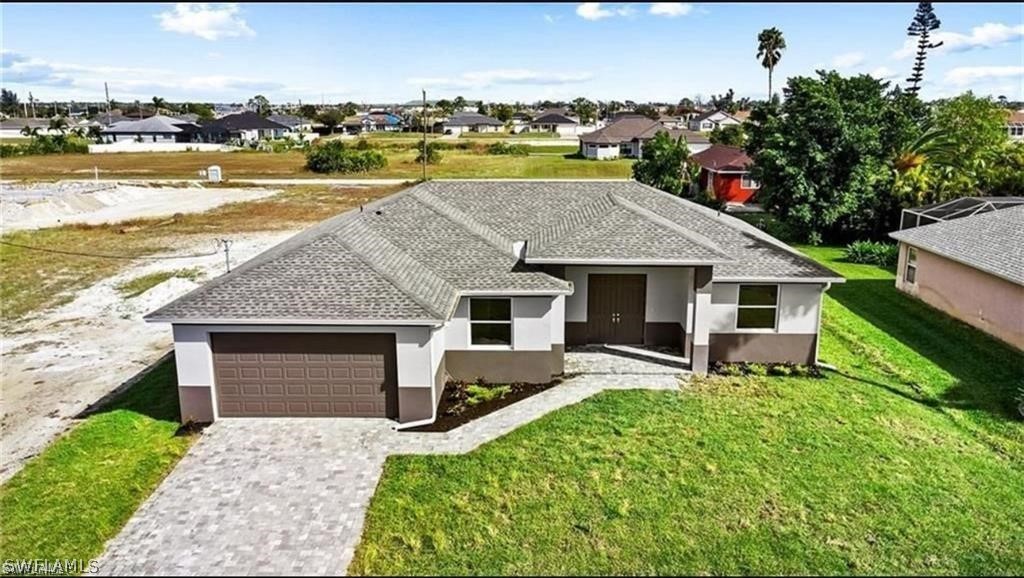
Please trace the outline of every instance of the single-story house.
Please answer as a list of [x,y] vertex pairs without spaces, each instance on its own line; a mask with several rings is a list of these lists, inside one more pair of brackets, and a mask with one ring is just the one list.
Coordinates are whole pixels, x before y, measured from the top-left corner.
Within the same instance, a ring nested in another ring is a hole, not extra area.
[[544,112],[531,120],[529,131],[533,132],[556,133],[561,136],[576,136],[581,133],[580,124],[578,120],[563,113],[557,112]]
[[719,110],[705,112],[689,119],[689,129],[693,131],[702,132],[711,132],[715,129],[730,125],[741,125],[742,121],[727,112]]
[[659,132],[667,132],[671,138],[675,139],[681,136],[686,140],[691,152],[703,150],[711,144],[705,135],[680,129],[668,129],[658,121],[642,116],[622,116],[617,120],[598,130],[581,135],[580,140],[581,152],[585,158],[601,160],[614,159],[622,157],[635,158],[642,158],[643,146]]
[[294,132],[308,132],[313,130],[313,121],[303,117],[285,114],[271,114],[266,119],[284,126]]
[[459,135],[465,132],[476,132],[480,133],[489,132],[502,132],[504,124],[498,119],[475,112],[457,112],[447,119],[443,124],[443,129],[445,134]]
[[714,361],[816,362],[822,294],[841,277],[754,227],[732,217],[634,181],[428,181],[320,223],[146,316],[147,321],[172,324],[182,416],[199,422],[228,417],[291,416],[340,416],[389,417],[405,425],[431,423],[448,379],[545,383],[563,372],[565,346],[589,344],[627,344],[672,347],[700,374]]
[[745,204],[752,201],[760,185],[750,177],[750,166],[754,163],[742,148],[716,144],[700,152],[691,155],[690,160],[701,167],[699,182],[702,189],[713,193],[718,200],[732,204]]
[[514,135],[528,130],[533,117],[532,115],[526,112],[521,111],[513,113],[510,123],[511,125],[511,131]]
[[201,124],[204,141],[221,143],[230,141],[251,142],[262,140],[283,138],[291,132],[290,128],[265,118],[254,112],[248,111],[226,116]]
[[1024,204],[902,230],[889,235],[900,243],[896,288],[918,298],[930,305],[1015,347],[1024,350]]
[[1014,141],[1024,141],[1024,110],[1018,110],[1009,112],[1006,125],[1007,133],[1009,138]]
[[113,123],[101,131],[102,138],[106,143],[125,142],[170,143],[181,143],[198,142],[201,130],[199,125],[172,117],[161,115],[156,115],[140,120],[127,120]]
[[386,131],[397,132],[402,130],[404,126],[404,122],[402,118],[397,115],[390,113],[381,113],[376,112],[372,113],[347,117],[342,124],[344,131],[350,134],[356,134],[364,132],[369,132]]
[[47,118],[15,117],[0,120],[0,137],[7,138],[12,138],[25,136],[21,133],[25,128],[37,130],[39,134],[51,134],[49,128],[51,119]]

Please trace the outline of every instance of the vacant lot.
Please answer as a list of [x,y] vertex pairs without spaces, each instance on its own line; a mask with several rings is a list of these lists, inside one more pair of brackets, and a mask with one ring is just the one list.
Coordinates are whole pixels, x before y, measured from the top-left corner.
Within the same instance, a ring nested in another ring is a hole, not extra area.
[[[278,178],[291,177],[314,178],[394,178],[417,179],[421,177],[421,166],[415,162],[416,153],[412,151],[387,151],[389,163],[383,170],[351,175],[323,175],[306,171],[304,154],[299,152],[277,153],[238,152],[234,153],[135,153],[84,155],[52,155],[3,159],[3,176],[7,179],[30,179],[53,180],[75,178],[92,178],[94,167],[99,169],[101,178],[161,179],[170,178],[198,178],[198,171],[212,165],[222,166],[225,178]],[[628,178],[631,174],[632,160],[596,161],[553,155],[529,156],[495,156],[454,150],[443,152],[442,162],[428,167],[428,176],[435,178]]]
[[882,574],[1021,574],[1024,568],[1024,470],[1024,427],[1011,402],[1024,365],[1023,355],[894,291],[890,273],[872,267],[841,264],[838,249],[813,249],[811,254],[848,276],[848,284],[834,287],[825,307],[822,357],[840,369],[826,378],[713,378],[697,381],[682,392],[610,392],[551,415],[467,455],[390,457],[369,513],[363,539],[350,571],[363,574]]
[[0,280],[0,300],[4,304],[0,321],[5,329],[15,329],[15,322],[31,311],[58,304],[71,298],[75,292],[115,273],[131,263],[130,259],[194,245],[196,239],[249,232],[294,229],[303,224],[320,220],[393,192],[401,187],[337,188],[321,186],[294,186],[275,196],[257,201],[228,204],[208,212],[183,215],[173,219],[145,219],[110,225],[76,225],[29,231],[13,232],[0,237],[3,242],[58,251],[81,252],[122,257],[130,260],[41,252],[7,244],[0,245],[0,259],[4,272]]
[[58,440],[0,488],[0,509],[4,517],[4,530],[0,535],[0,550],[6,559],[35,560],[90,560],[101,552],[106,541],[116,535],[142,502],[159,484],[189,448],[194,439],[191,435],[179,433],[179,416],[174,363],[165,362],[116,400],[85,420],[66,436]]

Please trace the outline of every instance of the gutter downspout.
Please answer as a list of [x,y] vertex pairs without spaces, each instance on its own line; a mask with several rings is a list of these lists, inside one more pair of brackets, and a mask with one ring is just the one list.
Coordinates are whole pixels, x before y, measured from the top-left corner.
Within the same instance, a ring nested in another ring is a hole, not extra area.
[[823,302],[825,294],[832,286],[832,282],[829,282],[824,285],[819,300],[819,307],[816,331],[814,365],[820,365],[819,359],[819,355],[821,335],[821,327],[822,329],[821,321],[823,309]]
[[430,418],[426,418],[419,420],[404,423],[400,423],[391,427],[395,431],[400,431],[413,428],[432,424],[436,421],[437,405],[432,403],[432,414]]

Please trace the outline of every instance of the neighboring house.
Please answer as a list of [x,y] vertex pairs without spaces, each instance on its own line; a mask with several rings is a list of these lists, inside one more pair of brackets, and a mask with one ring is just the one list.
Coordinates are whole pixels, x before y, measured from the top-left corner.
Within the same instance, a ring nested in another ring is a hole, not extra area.
[[149,143],[190,143],[199,141],[201,129],[198,125],[175,118],[162,115],[155,115],[141,120],[126,120],[114,123],[102,130],[101,135],[105,143],[121,143],[126,142]]
[[742,148],[716,144],[696,154],[691,155],[690,160],[701,166],[699,184],[702,189],[714,193],[716,199],[729,204],[745,204],[751,202],[759,188],[759,184],[750,177],[749,167],[754,163]]
[[711,144],[704,135],[680,129],[667,129],[661,122],[642,116],[624,116],[600,129],[580,136],[581,153],[588,159],[604,160],[620,158],[642,158],[644,145],[660,132],[667,132],[671,138],[675,139],[681,136],[686,140],[691,152],[703,150]]
[[725,111],[716,110],[703,113],[694,117],[688,121],[690,130],[700,132],[711,132],[715,129],[730,125],[739,125],[743,122]]
[[38,134],[51,134],[49,128],[51,119],[47,118],[23,118],[14,117],[0,121],[0,137],[7,138],[24,137],[22,131],[26,128],[38,130]]
[[1008,135],[1010,139],[1017,142],[1024,141],[1024,110],[1020,110],[1016,111],[1013,111],[1008,114],[1008,118],[1006,126]]
[[343,127],[346,133],[355,134],[366,132],[377,132],[382,131],[395,132],[400,131],[404,128],[404,123],[401,117],[391,113],[383,113],[376,112],[368,114],[358,115],[346,118],[343,123]]
[[588,344],[626,344],[669,347],[683,355],[698,374],[715,361],[816,362],[822,296],[841,277],[752,226],[719,212],[633,181],[457,181],[428,181],[320,223],[145,317],[148,321],[172,324],[182,418],[208,421],[222,417],[311,416],[389,417],[409,426],[432,422],[447,380],[485,380],[492,383],[547,382],[563,372],[564,347]]
[[283,114],[271,114],[266,119],[284,126],[294,132],[309,132],[313,130],[313,121],[299,116]]
[[179,121],[193,123],[198,123],[200,119],[198,114],[194,113],[184,113],[182,114],[178,114],[172,115],[172,118],[178,119]]
[[917,297],[930,305],[1019,349],[1024,349],[1024,204],[1000,210],[986,212],[894,232],[889,235],[900,243],[896,288]]
[[556,133],[561,136],[578,136],[581,132],[580,124],[578,120],[559,112],[545,112],[540,114],[530,122],[529,132]]
[[684,116],[664,114],[665,113],[659,115],[658,121],[667,128],[672,129],[688,129],[688,118]]
[[518,134],[529,129],[530,124],[533,116],[525,112],[517,112],[512,115],[511,122],[511,132],[514,134]]
[[465,132],[476,132],[480,133],[491,132],[502,132],[504,124],[498,119],[475,112],[457,112],[447,119],[443,124],[443,129],[445,134],[459,135]]
[[291,132],[290,128],[264,117],[254,112],[249,111],[229,115],[201,124],[203,137],[207,142],[222,143],[232,141],[237,141],[245,143],[263,140],[283,138]]

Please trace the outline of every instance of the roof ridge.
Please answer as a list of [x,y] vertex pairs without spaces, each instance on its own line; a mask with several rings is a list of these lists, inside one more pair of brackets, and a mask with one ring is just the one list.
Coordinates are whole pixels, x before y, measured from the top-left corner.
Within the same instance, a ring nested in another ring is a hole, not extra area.
[[667,228],[731,261],[735,260],[733,256],[724,251],[719,245],[709,238],[680,225],[669,219],[622,197],[614,194],[609,194],[613,202],[619,206],[661,226]]
[[479,221],[469,214],[453,205],[442,198],[421,187],[416,187],[411,196],[420,201],[425,205],[466,230],[481,238],[494,247],[506,253],[513,254],[513,248],[514,240],[503,235],[487,225]]
[[[458,291],[445,279],[409,255],[385,237],[377,232],[363,219],[356,218],[344,229],[333,231],[329,236],[350,250],[364,263],[391,283],[423,308],[442,319],[447,319],[457,303]],[[428,299],[422,298],[420,293],[412,289],[412,285],[430,290]]]
[[568,212],[557,222],[541,230],[530,239],[528,245],[530,249],[539,249],[572,232],[579,226],[595,216],[609,212],[614,205],[614,201],[611,194],[601,195],[598,199],[579,208]]

